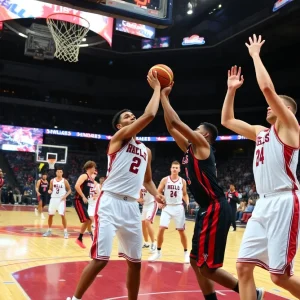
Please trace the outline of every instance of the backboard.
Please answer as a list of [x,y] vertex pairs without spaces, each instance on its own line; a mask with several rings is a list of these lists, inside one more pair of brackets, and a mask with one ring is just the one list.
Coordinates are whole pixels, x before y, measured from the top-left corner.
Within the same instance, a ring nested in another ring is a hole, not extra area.
[[60,146],[43,144],[39,144],[36,148],[36,162],[48,163],[50,158],[51,159],[55,159],[58,164],[67,164],[68,147],[64,146]]

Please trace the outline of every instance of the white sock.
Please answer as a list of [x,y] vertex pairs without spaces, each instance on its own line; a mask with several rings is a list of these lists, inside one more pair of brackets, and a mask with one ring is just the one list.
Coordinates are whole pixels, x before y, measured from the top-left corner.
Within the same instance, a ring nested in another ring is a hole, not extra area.
[[150,243],[148,242],[143,243],[146,245],[150,245]]
[[67,233],[67,229],[64,229],[64,233]]
[[51,228],[48,228],[48,232],[51,232]]
[[72,300],[82,300],[78,298],[77,298],[74,296],[73,295]]

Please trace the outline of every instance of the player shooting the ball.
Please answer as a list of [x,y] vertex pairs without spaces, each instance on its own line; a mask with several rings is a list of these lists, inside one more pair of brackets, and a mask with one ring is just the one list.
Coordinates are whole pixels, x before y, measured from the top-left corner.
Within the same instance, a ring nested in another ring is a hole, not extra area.
[[88,288],[93,282],[97,275],[107,264],[111,254],[113,243],[113,236],[117,235],[119,242],[119,256],[126,258],[128,267],[127,278],[128,300],[137,300],[140,283],[141,258],[142,252],[142,233],[141,218],[138,206],[136,200],[139,196],[141,186],[143,185],[155,198],[157,202],[164,204],[164,197],[158,193],[155,185],[152,180],[151,161],[152,156],[151,150],[142,143],[136,139],[136,135],[148,125],[153,120],[157,113],[159,107],[161,86],[156,73],[151,71],[147,77],[148,82],[154,91],[153,95],[146,108],[143,115],[137,119],[131,111],[127,109],[122,110],[115,115],[113,119],[113,126],[116,132],[111,139],[108,149],[108,164],[107,177],[103,184],[100,196],[96,205],[95,216],[95,234],[91,251],[92,260],[86,267],[83,272],[72,300],[80,300]]
[[[212,123],[203,122],[194,130],[181,121],[178,115],[172,107],[169,100],[169,95],[172,89],[173,84],[161,90],[161,102],[163,107],[165,120],[168,131],[172,135],[180,149],[185,153],[182,162],[185,171],[187,184],[196,201],[200,205],[195,224],[194,235],[192,241],[192,249],[190,255],[190,262],[204,296],[205,300],[216,300],[217,296],[214,286],[214,281],[229,289],[239,293],[239,287],[238,280],[229,273],[222,269],[228,232],[231,225],[231,209],[224,195],[223,188],[219,186],[216,174],[216,168],[214,152],[212,145],[215,141],[218,135],[217,129]],[[263,291],[257,288],[257,299],[262,299]]]

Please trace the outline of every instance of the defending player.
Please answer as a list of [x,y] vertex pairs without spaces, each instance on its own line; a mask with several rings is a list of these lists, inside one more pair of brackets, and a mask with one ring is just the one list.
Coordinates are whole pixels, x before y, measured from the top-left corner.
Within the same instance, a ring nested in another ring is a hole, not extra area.
[[[192,243],[192,248],[190,256],[190,261],[197,278],[200,287],[206,300],[216,300],[217,296],[215,291],[213,282],[217,282],[221,285],[238,293],[239,287],[237,279],[221,268],[223,263],[227,237],[231,222],[231,209],[225,197],[223,190],[217,183],[216,170],[214,151],[212,145],[218,134],[217,128],[212,124],[204,122],[196,130],[192,130],[191,128],[181,121],[179,117],[170,104],[168,96],[172,87],[169,87],[162,90],[161,95],[161,101],[163,106],[166,125],[168,130],[175,140],[177,144],[185,154],[182,163],[184,167],[189,188],[200,208],[197,215]],[[257,299],[262,299],[262,290],[257,290]]]
[[37,181],[36,186],[36,191],[38,203],[38,208],[35,208],[35,213],[37,217],[39,213],[43,221],[45,218],[43,213],[43,209],[45,205],[46,207],[48,197],[48,193],[49,183],[47,180],[47,174],[42,174],[42,178]]
[[96,170],[96,163],[93,161],[87,161],[84,165],[83,169],[84,169],[85,173],[80,176],[77,181],[75,185],[76,194],[75,196],[74,205],[80,221],[82,224],[78,238],[76,239],[76,243],[82,248],[87,248],[83,243],[83,234],[89,226],[89,233],[93,241],[93,234],[91,228],[92,223],[90,217],[88,213],[88,203],[90,196],[93,191],[94,187],[94,179],[92,177]]
[[[145,243],[144,242],[143,248],[149,248],[149,245],[150,247],[150,253],[154,253],[156,251],[155,234],[153,226],[153,222],[157,212],[158,208],[158,204],[155,200],[154,196],[149,193],[145,188],[144,186],[143,186],[140,192],[140,199],[137,201],[142,204],[143,204],[142,215],[142,227],[143,235]],[[151,245],[150,246],[148,242],[148,237],[149,235],[151,241]]]
[[64,238],[68,240],[67,223],[65,216],[66,202],[67,197],[71,194],[71,189],[69,184],[67,180],[63,178],[63,170],[61,167],[57,167],[56,172],[56,177],[50,181],[50,187],[48,193],[51,194],[51,197],[48,209],[49,216],[48,217],[48,231],[43,234],[44,238],[52,235],[51,229],[53,220],[53,216],[54,216],[57,210],[60,216],[61,215],[64,232]]
[[183,199],[188,207],[189,203],[189,199],[186,186],[186,181],[178,175],[180,171],[180,163],[177,161],[173,161],[170,169],[171,175],[166,177],[162,179],[158,188],[159,193],[164,193],[166,204],[162,211],[160,219],[160,226],[158,235],[157,240],[157,251],[147,260],[151,261],[155,261],[162,257],[161,249],[163,242],[165,229],[168,229],[169,224],[172,219],[174,220],[176,228],[180,236],[181,242],[184,249],[184,263],[189,263],[190,261],[189,254],[187,250],[187,238],[185,232],[185,209],[182,202]]
[[113,127],[117,131],[111,139],[108,149],[108,166],[107,177],[102,186],[102,191],[96,206],[95,225],[95,235],[91,251],[92,262],[84,269],[72,300],[76,300],[81,299],[85,292],[92,283],[98,274],[107,264],[111,254],[114,234],[117,235],[119,242],[119,256],[126,258],[128,267],[127,278],[128,300],[137,300],[140,283],[141,258],[142,248],[142,232],[139,208],[136,202],[139,196],[140,189],[142,185],[153,195],[158,202],[163,202],[163,196],[158,194],[157,190],[152,180],[151,163],[152,154],[150,149],[136,139],[136,135],[146,127],[154,118],[158,110],[160,97],[160,85],[156,74],[149,73],[147,79],[154,92],[152,97],[145,110],[144,114],[137,119],[130,110],[125,109],[117,113],[113,119]]
[[267,121],[272,127],[268,128],[258,125],[251,125],[235,118],[233,104],[236,91],[242,84],[244,80],[240,68],[234,67],[228,71],[228,89],[222,111],[222,125],[241,135],[256,142],[256,146],[253,164],[253,169],[257,191],[260,196],[251,218],[248,222],[243,238],[237,262],[237,268],[240,285],[241,300],[253,299],[255,294],[255,285],[253,273],[256,264],[270,272],[271,280],[277,285],[287,290],[300,300],[300,277],[293,276],[293,261],[295,257],[298,245],[300,208],[299,199],[299,185],[296,175],[296,170],[298,161],[299,137],[299,125],[295,115],[297,108],[296,102],[290,97],[277,95],[271,79],[260,58],[260,50],[264,42],[260,36],[253,35],[247,46],[254,63],[258,84],[269,106],[267,110]]

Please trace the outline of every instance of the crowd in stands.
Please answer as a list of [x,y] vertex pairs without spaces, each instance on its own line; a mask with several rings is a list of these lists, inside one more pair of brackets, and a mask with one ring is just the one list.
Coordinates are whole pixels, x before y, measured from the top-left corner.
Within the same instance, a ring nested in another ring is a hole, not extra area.
[[[235,183],[236,189],[239,193],[241,202],[238,212],[237,220],[240,220],[243,211],[247,210],[247,205],[249,197],[255,206],[255,201],[258,197],[256,191],[252,171],[251,173],[252,164],[251,159],[246,159],[232,159],[222,162],[218,166],[218,176],[219,182],[224,188],[224,192],[226,192],[230,183]],[[39,176],[38,167],[33,153],[13,152],[5,152],[5,156],[9,164],[17,182],[17,186],[12,186],[7,184],[7,191],[12,193],[13,199],[18,198],[17,203],[20,203],[19,195],[21,194],[24,203],[31,203],[24,200],[28,197],[34,197],[34,189],[35,179]],[[75,153],[69,153],[68,159],[68,163],[65,167],[65,176],[71,184],[72,192],[70,199],[73,199],[75,192],[74,186],[78,177],[82,172],[82,167],[87,160],[93,160],[97,162],[99,176],[105,176],[106,170],[106,161],[95,154],[94,156]],[[157,186],[161,179],[169,174],[169,167],[171,163],[176,158],[172,157],[156,157],[152,164],[153,180]],[[187,215],[194,216],[199,208],[192,195],[190,195],[190,204],[187,210]]]
[[[237,211],[236,222],[247,222],[255,207],[256,202],[259,197],[256,191],[252,170],[252,162],[250,158],[233,158],[218,164],[217,174],[220,185],[224,187],[224,193],[227,191],[230,183],[234,183],[239,196],[240,202]],[[40,176],[38,169],[38,164],[35,162],[34,153],[12,152],[5,152],[5,156],[14,175],[17,182],[17,186],[12,186],[7,181],[3,189],[2,197],[7,198],[7,202],[16,203],[31,204],[30,199],[34,198],[35,182],[36,177]],[[64,175],[68,180],[72,189],[72,193],[69,197],[69,202],[71,205],[75,192],[75,184],[79,175],[83,172],[82,167],[87,160],[94,160],[97,164],[99,177],[105,176],[106,170],[106,162],[102,157],[75,153],[69,153],[68,159],[68,163],[65,167]],[[176,158],[172,157],[156,157],[152,164],[153,180],[157,186],[161,179],[169,174],[169,167],[171,163]],[[194,200],[193,196],[190,193],[190,204],[187,208],[187,216],[193,218],[196,214],[199,208],[198,204]]]

